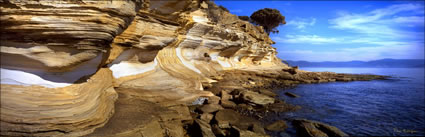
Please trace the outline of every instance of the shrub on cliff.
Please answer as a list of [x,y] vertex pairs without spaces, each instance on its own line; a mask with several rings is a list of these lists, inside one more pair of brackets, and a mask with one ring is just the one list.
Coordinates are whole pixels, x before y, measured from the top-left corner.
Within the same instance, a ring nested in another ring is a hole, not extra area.
[[250,17],[253,23],[263,26],[264,30],[269,34],[271,33],[269,32],[278,33],[278,30],[275,28],[280,25],[286,24],[285,19],[285,17],[281,15],[280,11],[276,9],[266,8],[262,9],[261,9],[253,13]]

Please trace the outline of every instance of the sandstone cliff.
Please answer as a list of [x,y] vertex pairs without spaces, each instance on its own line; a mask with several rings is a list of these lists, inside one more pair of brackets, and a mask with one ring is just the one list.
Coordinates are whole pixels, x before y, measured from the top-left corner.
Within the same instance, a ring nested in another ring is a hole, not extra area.
[[273,68],[288,68],[276,56],[276,49],[270,45],[274,43],[260,27],[254,26],[219,8],[213,2],[196,0],[191,1],[169,0],[165,1],[153,0],[113,0],[109,1],[85,0],[52,1],[48,0],[29,1],[23,0],[0,0],[1,40],[1,135],[10,136],[80,136],[90,134],[97,128],[104,126],[114,114],[116,97],[136,98],[151,102],[171,102],[190,103],[201,97],[213,96],[213,94],[203,88],[220,79],[219,71],[228,70],[261,70]]

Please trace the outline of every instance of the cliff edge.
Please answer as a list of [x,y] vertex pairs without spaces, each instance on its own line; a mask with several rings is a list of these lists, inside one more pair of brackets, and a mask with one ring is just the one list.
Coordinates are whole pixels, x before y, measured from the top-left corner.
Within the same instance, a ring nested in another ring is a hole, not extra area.
[[[213,2],[200,0],[186,1],[132,0],[101,1],[91,0],[54,1],[48,0],[29,1],[21,0],[1,0],[0,4],[1,40],[1,136],[80,136],[90,134],[97,128],[104,126],[116,111],[123,111],[119,106],[145,105],[144,108],[162,108],[157,112],[171,112],[168,114],[188,114],[187,112],[177,113],[182,104],[189,104],[202,97],[215,96],[205,88],[221,79],[220,71],[280,69],[289,68],[276,57],[276,49],[270,45],[274,43],[260,27],[254,26],[219,8]],[[160,114],[138,110],[129,109],[128,111],[154,117]],[[139,120],[141,126],[155,118]],[[130,133],[127,129],[123,129],[119,134]],[[180,121],[190,119],[179,115]],[[158,121],[170,121],[159,116]]]

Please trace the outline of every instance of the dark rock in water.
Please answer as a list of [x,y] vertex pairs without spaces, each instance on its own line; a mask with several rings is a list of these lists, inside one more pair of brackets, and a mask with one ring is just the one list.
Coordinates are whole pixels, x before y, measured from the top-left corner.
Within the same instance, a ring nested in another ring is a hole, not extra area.
[[296,129],[297,134],[298,136],[307,137],[344,137],[348,136],[348,135],[337,128],[333,126],[328,125],[320,122],[310,120],[300,119],[298,120],[293,120],[292,123]]
[[198,109],[203,113],[212,113],[222,109],[224,108],[220,105],[218,104],[207,104],[205,105],[204,105]]
[[265,127],[267,130],[272,131],[283,131],[287,128],[289,127],[287,126],[285,121],[281,120],[279,120]]
[[215,120],[217,121],[219,127],[222,128],[230,128],[230,125],[236,124],[239,120],[240,116],[240,114],[233,110],[229,109],[224,109],[219,111],[218,111],[215,116]]
[[201,120],[195,120],[196,124],[198,124],[201,130],[202,136],[205,137],[215,137],[215,136],[212,130],[210,125],[206,122]]
[[259,92],[260,93],[264,95],[266,95],[272,97],[276,97],[277,95],[277,94],[269,90],[264,89],[260,89]]
[[285,96],[286,94],[287,96],[296,98],[299,97],[299,96],[293,93],[287,92],[285,92]]
[[242,99],[245,101],[259,105],[265,105],[274,103],[275,99],[271,97],[257,93],[257,92],[250,91],[246,91],[242,93]]
[[228,100],[223,100],[222,99],[221,104],[224,108],[236,108],[237,105],[233,102]]

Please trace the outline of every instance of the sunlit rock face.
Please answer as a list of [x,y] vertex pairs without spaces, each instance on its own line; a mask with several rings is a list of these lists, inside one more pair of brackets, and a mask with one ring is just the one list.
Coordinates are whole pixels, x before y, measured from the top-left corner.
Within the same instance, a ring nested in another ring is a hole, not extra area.
[[112,85],[112,75],[110,70],[106,69],[100,69],[86,82],[79,84],[74,84],[61,88],[47,88],[42,86],[26,86],[10,84],[1,84],[1,135],[8,136],[81,136],[93,132],[94,129],[103,126],[114,112],[114,105],[117,95]]
[[112,72],[106,68],[99,69],[110,47],[111,41],[126,28],[131,22],[142,3],[141,1],[88,1],[84,0],[78,1],[60,1],[42,0],[38,1],[14,0],[0,1],[1,15],[0,19],[1,25],[1,46],[1,130],[0,134],[6,136],[80,136],[93,132],[94,128],[102,127],[108,120],[114,112],[114,105],[117,95],[113,87],[113,81]]
[[[102,60],[110,46],[110,42],[128,26],[136,14],[142,2],[134,1],[79,1],[53,1],[47,0],[33,1],[7,0],[1,3],[1,8],[2,14],[1,19],[1,67],[7,71],[2,71],[2,82],[5,78],[9,84],[24,85],[38,85],[44,83],[49,87],[60,87],[77,82],[82,77],[95,73],[101,64]],[[22,80],[18,75],[27,76],[27,73],[34,74],[41,78],[37,84],[33,82]],[[13,77],[8,76],[10,70],[14,70],[17,76]]]
[[218,71],[232,69],[258,69],[274,67],[286,67],[276,56],[276,50],[270,45],[274,43],[262,29],[240,20],[235,16],[220,9],[212,2],[189,1],[135,0],[100,1],[96,0],[62,1],[41,0],[37,1],[5,0],[0,2],[1,16],[1,107],[1,135],[12,136],[78,136],[91,133],[96,128],[103,126],[113,114],[114,103],[118,93],[154,102],[170,101],[188,103],[201,96],[211,96],[212,92],[204,91],[203,84],[214,82]]

